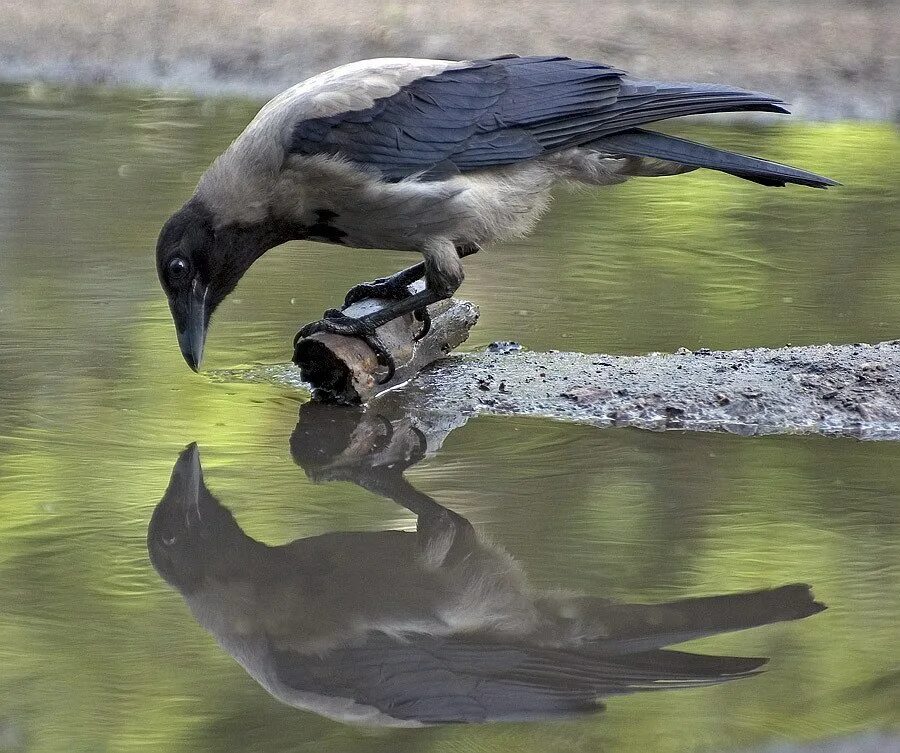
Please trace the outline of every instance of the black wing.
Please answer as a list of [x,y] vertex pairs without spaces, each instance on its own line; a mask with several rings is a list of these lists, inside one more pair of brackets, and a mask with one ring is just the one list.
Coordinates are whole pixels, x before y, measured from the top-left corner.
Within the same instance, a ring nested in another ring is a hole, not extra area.
[[601,709],[600,697],[644,690],[702,686],[753,674],[765,663],[765,659],[709,656],[662,650],[612,657],[586,648],[558,649],[481,640],[476,635],[465,639],[416,636],[404,641],[373,633],[363,645],[339,648],[318,657],[279,649],[272,652],[278,680],[296,690],[352,700],[373,707],[395,719],[431,723],[533,720],[569,716]]
[[290,151],[304,155],[339,154],[358,164],[377,169],[386,180],[397,180],[434,169],[466,171],[513,163],[579,145],[647,123],[690,114],[751,110],[787,112],[780,101],[767,95],[718,85],[686,83],[664,83],[629,79],[624,72],[598,63],[558,57],[510,57],[472,62],[469,66],[414,80],[395,94],[378,100],[367,109],[300,121],[294,128]]

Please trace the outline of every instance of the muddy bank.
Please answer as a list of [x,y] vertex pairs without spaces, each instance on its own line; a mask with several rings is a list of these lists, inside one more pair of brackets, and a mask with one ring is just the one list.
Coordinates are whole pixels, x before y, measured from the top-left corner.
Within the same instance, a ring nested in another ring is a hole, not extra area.
[[383,56],[470,58],[512,52],[523,54],[564,54],[598,59],[652,78],[720,81],[770,92],[790,101],[797,115],[819,119],[853,118],[890,119],[897,117],[900,86],[900,24],[896,23],[896,4],[890,0],[853,3],[842,0],[784,3],[773,0],[675,0],[662,4],[655,0],[550,2],[499,0],[487,6],[475,0],[421,0],[405,3],[359,0],[337,3],[313,0],[300,6],[287,0],[252,0],[224,5],[188,0],[135,0],[126,4],[105,0],[38,0],[28,3],[0,0],[0,78],[141,85],[206,93],[235,92],[265,97],[311,74],[351,60]]
[[[744,435],[807,433],[875,439],[900,439],[900,344],[899,340],[875,344],[830,345],[725,351],[685,351],[621,357],[563,352],[541,353],[499,349],[455,356],[437,363],[404,386],[378,396],[369,406],[376,411],[382,403],[401,404],[406,414],[452,426],[480,414],[540,416],[600,426],[628,426],[652,430],[724,431]],[[249,374],[221,374],[225,379],[248,379],[302,387],[297,369],[280,365]]]
[[758,753],[900,753],[900,736],[891,732],[872,730],[844,736],[804,743],[796,743],[782,742],[758,749],[753,749]]

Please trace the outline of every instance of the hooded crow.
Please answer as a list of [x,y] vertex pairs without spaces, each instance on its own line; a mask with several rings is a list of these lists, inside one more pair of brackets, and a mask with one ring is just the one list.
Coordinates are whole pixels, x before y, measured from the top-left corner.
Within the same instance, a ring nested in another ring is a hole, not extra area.
[[[306,239],[352,247],[404,250],[421,253],[424,261],[396,275],[351,289],[345,304],[373,295],[393,299],[384,309],[356,319],[333,309],[297,335],[323,331],[361,337],[370,343],[390,376],[394,366],[374,332],[381,324],[453,295],[465,277],[460,259],[488,243],[527,234],[547,207],[552,186],[563,181],[602,187],[638,176],[666,176],[706,167],[766,186],[800,185],[822,188],[836,184],[830,179],[792,167],[707,146],[645,129],[646,124],[686,115],[746,111],[787,112],[783,102],[773,96],[722,85],[641,80],[604,64],[561,57],[502,57],[484,60],[462,61],[396,58],[367,60],[339,67],[308,79],[272,99],[202,177],[193,196],[163,226],[156,249],[158,275],[169,302],[183,356],[194,371],[200,366],[210,317],[256,259],[270,249],[291,240]],[[407,285],[424,276],[426,288],[412,294]]]

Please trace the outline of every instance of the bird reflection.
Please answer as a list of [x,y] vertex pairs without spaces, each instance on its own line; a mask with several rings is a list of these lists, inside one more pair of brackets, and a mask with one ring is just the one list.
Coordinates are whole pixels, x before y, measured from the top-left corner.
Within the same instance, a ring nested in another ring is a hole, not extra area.
[[757,673],[767,659],[704,655],[671,650],[665,647],[704,636],[809,616],[826,608],[812,599],[808,586],[796,584],[763,591],[687,599],[656,605],[622,604],[595,597],[532,590],[522,567],[498,546],[484,539],[466,519],[413,488],[403,477],[403,470],[428,452],[429,432],[402,419],[319,406],[304,411],[291,443],[294,456],[314,480],[342,479],[353,481],[410,509],[417,517],[416,531],[332,532],[272,547],[250,538],[205,485],[197,445],[191,445],[178,456],[166,493],[153,514],[148,533],[149,556],[161,576],[181,593],[198,622],[273,696],[292,706],[350,723],[392,726],[562,718],[602,709],[602,698],[639,691],[705,686]]

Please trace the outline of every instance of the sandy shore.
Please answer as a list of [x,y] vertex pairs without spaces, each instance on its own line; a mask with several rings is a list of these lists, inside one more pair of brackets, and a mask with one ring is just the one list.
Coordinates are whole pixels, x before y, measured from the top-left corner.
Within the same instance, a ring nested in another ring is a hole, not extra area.
[[235,92],[261,96],[271,94],[315,72],[356,59],[380,56],[415,56],[467,58],[511,52],[568,54],[602,60],[642,75],[673,79],[722,81],[775,93],[793,104],[795,112],[807,118],[896,119],[900,113],[900,25],[893,0],[799,0],[790,4],[774,0],[695,0],[531,1],[422,0],[404,3],[375,0],[311,0],[302,4],[281,0],[246,0],[224,3],[202,3],[195,0],[32,0],[0,0],[0,78],[148,86],[208,93]]

